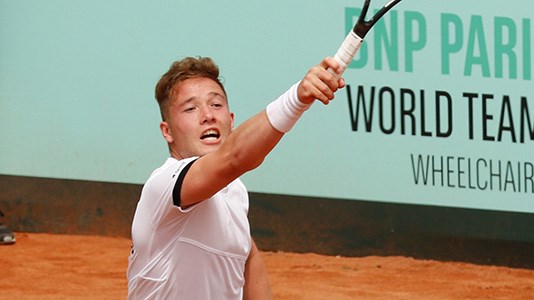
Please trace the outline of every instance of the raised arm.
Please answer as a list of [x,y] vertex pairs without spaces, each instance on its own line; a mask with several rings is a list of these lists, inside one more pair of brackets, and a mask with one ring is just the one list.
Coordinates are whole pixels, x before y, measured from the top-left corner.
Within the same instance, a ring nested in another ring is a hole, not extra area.
[[333,99],[336,91],[344,86],[344,81],[329,72],[328,67],[336,70],[340,67],[333,58],[325,58],[321,63],[310,69],[299,84],[293,87],[278,99],[269,105],[267,110],[262,111],[243,123],[229,134],[217,150],[199,158],[191,167],[184,179],[180,195],[183,206],[191,205],[210,197],[243,174],[259,166],[271,150],[275,147],[282,137],[294,124],[300,116],[316,99],[326,104]]

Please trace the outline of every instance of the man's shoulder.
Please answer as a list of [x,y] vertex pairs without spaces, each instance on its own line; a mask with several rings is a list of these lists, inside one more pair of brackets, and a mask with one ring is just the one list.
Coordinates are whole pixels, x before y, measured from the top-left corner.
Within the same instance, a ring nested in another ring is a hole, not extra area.
[[173,178],[179,174],[183,168],[187,165],[192,161],[196,160],[199,157],[193,157],[182,159],[177,159],[173,157],[168,157],[162,165],[153,171],[149,178],[149,180],[153,178],[158,177],[161,175],[169,175]]

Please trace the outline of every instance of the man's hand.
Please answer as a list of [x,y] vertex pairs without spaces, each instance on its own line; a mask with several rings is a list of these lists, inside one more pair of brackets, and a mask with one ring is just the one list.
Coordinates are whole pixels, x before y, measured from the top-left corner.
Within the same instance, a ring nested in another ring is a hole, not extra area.
[[332,57],[327,57],[320,62],[321,63],[311,68],[300,83],[297,91],[299,100],[305,104],[309,104],[316,100],[320,101],[327,104],[334,99],[334,95],[337,90],[344,87],[345,83],[344,79],[340,76],[338,71],[340,66]]

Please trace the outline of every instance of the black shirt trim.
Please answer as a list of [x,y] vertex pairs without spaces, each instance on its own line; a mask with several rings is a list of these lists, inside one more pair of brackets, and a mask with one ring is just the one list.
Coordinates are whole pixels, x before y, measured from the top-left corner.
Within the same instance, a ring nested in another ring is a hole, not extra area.
[[180,173],[173,189],[173,201],[174,205],[180,207],[181,201],[181,190],[184,178],[187,173],[192,165],[196,160],[196,159],[188,163],[183,169]]

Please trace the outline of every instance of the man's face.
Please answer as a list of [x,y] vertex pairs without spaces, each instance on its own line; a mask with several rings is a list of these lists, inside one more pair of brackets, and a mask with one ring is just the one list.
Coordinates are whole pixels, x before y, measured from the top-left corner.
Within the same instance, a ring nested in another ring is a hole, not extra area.
[[174,88],[174,93],[169,106],[169,113],[166,121],[161,122],[160,127],[164,137],[170,145],[171,155],[177,159],[181,159],[196,156],[202,156],[216,150],[231,132],[234,124],[234,115],[230,112],[225,94],[221,87],[214,81],[208,78],[201,77],[188,79],[177,84]]

